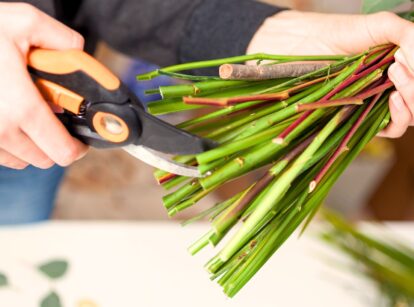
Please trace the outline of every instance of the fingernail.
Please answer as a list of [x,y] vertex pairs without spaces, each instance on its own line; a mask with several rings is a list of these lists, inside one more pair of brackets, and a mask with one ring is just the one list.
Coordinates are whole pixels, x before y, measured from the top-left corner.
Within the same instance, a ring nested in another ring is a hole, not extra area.
[[406,62],[405,58],[400,48],[395,54],[394,56],[397,61],[404,63]]
[[410,71],[414,73],[414,65],[413,60],[411,57],[411,52],[412,51],[408,52],[403,51],[405,50],[399,49],[396,53],[395,57],[397,61],[398,61],[404,64]]
[[402,98],[398,92],[394,92],[391,96],[391,99],[394,106],[397,110],[397,111],[402,112],[404,109],[404,103],[402,99]]
[[405,86],[410,80],[410,79],[407,73],[402,65],[398,63],[394,63],[389,69],[390,78],[391,78],[393,82],[397,84],[397,86]]
[[405,56],[401,49],[399,49],[394,55],[396,62],[402,64],[402,66],[409,70],[410,72],[414,74],[414,70]]

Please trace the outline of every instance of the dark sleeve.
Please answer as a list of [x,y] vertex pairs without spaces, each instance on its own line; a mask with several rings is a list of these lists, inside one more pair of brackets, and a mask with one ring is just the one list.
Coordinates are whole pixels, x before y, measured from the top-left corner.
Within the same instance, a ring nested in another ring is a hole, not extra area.
[[248,45],[254,34],[266,18],[279,12],[281,8],[257,2],[253,0],[116,0],[109,1],[95,0],[84,0],[79,11],[76,22],[80,26],[95,34],[117,50],[134,57],[139,57],[163,66],[181,62],[237,55],[245,53]]

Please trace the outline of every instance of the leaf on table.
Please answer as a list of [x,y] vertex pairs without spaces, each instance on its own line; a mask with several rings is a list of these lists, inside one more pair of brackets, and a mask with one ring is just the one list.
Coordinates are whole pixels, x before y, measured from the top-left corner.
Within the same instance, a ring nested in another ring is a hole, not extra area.
[[46,263],[39,266],[38,270],[47,276],[52,279],[56,279],[62,277],[66,272],[68,268],[68,262],[64,260],[53,260],[51,261]]
[[362,11],[364,13],[372,13],[381,11],[385,11],[393,9],[402,4],[410,2],[412,0],[363,0]]
[[0,273],[0,287],[3,287],[8,286],[9,282],[8,283],[8,279],[6,275],[2,273]]
[[40,304],[40,307],[62,307],[62,305],[59,297],[58,294],[52,291],[47,296],[43,298]]

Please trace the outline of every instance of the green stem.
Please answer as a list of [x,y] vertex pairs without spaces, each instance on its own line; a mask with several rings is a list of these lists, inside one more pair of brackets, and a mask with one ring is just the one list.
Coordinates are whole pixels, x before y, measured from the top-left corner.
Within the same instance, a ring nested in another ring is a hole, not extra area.
[[194,180],[189,183],[183,186],[176,191],[163,197],[163,203],[166,209],[169,209],[181,202],[197,191],[201,190],[201,187],[199,182]]
[[218,255],[218,261],[225,262],[250,239],[252,232],[261,219],[275,206],[286,193],[293,181],[301,171],[304,165],[310,160],[312,156],[319,148],[323,143],[341,123],[345,112],[342,110],[336,114],[328,124],[323,128],[306,150],[302,153],[288,170],[280,176],[280,178],[274,183],[261,203],[246,221],[242,228],[234,236]]
[[[163,98],[174,98],[186,96],[197,96],[197,95],[209,93],[213,91],[221,91],[225,89],[238,87],[251,86],[256,83],[252,82],[242,81],[229,81],[221,80],[219,81],[208,81],[200,82],[189,84],[184,84],[165,86],[160,86],[159,91]],[[256,82],[259,84],[270,84],[269,85],[273,84],[267,81],[265,82]]]
[[293,120],[289,120],[280,124],[263,131],[255,135],[231,142],[229,142],[209,151],[199,154],[196,158],[199,164],[199,165],[209,163],[215,160],[220,159],[242,150],[246,149],[255,145],[271,139],[275,137],[279,133],[285,129]]
[[[292,62],[299,61],[334,61],[348,59],[346,56],[329,55],[325,56],[293,56],[277,55],[273,55],[262,53],[252,54],[219,59],[188,63],[180,64],[163,68],[162,71],[165,72],[174,72],[198,69],[212,67],[216,67],[225,64],[243,63],[244,62],[256,60],[288,61]],[[151,72],[139,75],[137,77],[138,80],[150,80],[160,75],[160,70],[156,70]]]

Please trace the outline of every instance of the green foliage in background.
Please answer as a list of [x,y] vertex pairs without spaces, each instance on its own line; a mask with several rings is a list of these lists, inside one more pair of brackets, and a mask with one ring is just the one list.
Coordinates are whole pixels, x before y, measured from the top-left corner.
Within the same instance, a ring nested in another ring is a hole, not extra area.
[[68,268],[68,262],[64,260],[54,260],[43,264],[38,267],[39,271],[46,275],[48,277],[52,279],[56,279],[62,277],[66,272]]
[[412,0],[363,0],[362,11],[364,13],[372,13],[382,11],[386,11],[391,10],[402,4],[406,3],[413,2]]
[[42,299],[40,306],[41,307],[61,307],[62,305],[59,297],[56,293],[52,291],[46,297]]
[[0,273],[0,287],[3,287],[8,286],[8,279],[6,275],[2,273]]
[[[52,281],[54,281],[63,277],[64,277],[68,270],[69,264],[66,260],[60,259],[55,259],[48,261],[37,266],[34,268],[38,271],[43,275]],[[55,291],[51,290],[47,295],[40,300],[40,307],[61,307],[62,305],[61,300],[59,296]],[[9,287],[10,285],[8,278],[5,274],[0,272],[0,288],[4,287],[5,288]]]
[[332,228],[321,236],[324,240],[352,259],[355,271],[374,282],[382,296],[384,296],[386,305],[392,307],[414,307],[414,250],[408,246],[389,238],[388,236],[379,238],[368,235],[353,225],[333,213],[325,212],[324,215]]

